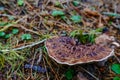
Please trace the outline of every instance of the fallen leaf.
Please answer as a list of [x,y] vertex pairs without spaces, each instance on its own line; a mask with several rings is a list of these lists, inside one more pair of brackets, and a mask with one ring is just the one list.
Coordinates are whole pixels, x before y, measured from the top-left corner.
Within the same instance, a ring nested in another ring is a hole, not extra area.
[[98,12],[96,11],[94,11],[88,8],[86,8],[82,11],[88,15],[93,16],[100,16]]

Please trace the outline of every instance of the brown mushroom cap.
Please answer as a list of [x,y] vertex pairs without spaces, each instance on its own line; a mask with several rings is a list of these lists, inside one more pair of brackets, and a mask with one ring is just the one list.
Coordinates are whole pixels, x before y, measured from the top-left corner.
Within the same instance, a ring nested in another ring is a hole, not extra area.
[[89,45],[76,44],[75,40],[73,38],[67,37],[54,37],[52,38],[47,40],[45,43],[48,53],[49,56],[57,62],[61,64],[65,64],[72,65],[85,63],[97,61],[101,61],[104,60],[113,55],[114,51],[115,50],[108,47],[109,46],[101,45],[97,44]]

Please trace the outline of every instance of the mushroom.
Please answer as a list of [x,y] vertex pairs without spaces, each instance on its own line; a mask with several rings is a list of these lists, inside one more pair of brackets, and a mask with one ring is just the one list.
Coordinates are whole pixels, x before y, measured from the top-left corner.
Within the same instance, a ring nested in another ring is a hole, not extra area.
[[68,37],[57,37],[59,36],[51,38],[47,40],[46,39],[45,45],[49,56],[57,62],[61,64],[73,65],[77,64],[81,64],[85,63],[94,62],[102,61],[108,58],[113,55],[114,51],[115,50],[106,45],[93,44],[91,45],[84,45],[76,42],[75,39]]

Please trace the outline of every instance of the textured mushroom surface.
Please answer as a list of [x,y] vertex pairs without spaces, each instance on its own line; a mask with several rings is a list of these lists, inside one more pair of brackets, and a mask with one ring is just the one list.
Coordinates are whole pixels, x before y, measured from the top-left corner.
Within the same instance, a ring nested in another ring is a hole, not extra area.
[[77,43],[76,43],[75,39],[68,37],[54,37],[52,38],[47,40],[45,43],[48,53],[49,56],[59,63],[64,64],[72,65],[77,64],[86,63],[96,61],[101,61],[108,58],[109,57],[113,55],[114,50],[108,47],[108,46],[96,44],[90,45],[84,45]]

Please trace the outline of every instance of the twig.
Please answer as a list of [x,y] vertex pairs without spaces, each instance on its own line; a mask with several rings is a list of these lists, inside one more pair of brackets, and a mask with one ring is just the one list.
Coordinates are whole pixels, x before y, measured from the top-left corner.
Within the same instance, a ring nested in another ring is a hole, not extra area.
[[6,14],[0,14],[0,16],[10,17],[13,16],[15,18],[17,17],[15,16]]
[[28,29],[21,25],[20,27],[26,31],[27,31],[31,32],[40,36],[40,34],[39,33],[32,30]]
[[99,80],[99,78],[98,78],[85,69],[84,68],[80,66],[80,68],[86,72],[94,78],[94,79]]
[[[33,58],[31,65],[31,67],[32,67],[33,67],[35,60],[36,55],[38,51],[39,50],[37,50],[34,55]],[[31,68],[31,76],[33,79],[33,75],[32,70],[33,72],[32,68]]]
[[51,69],[51,70],[54,74],[56,78],[55,80],[60,80],[57,74],[54,70],[51,65],[48,61],[46,57],[43,55],[43,56],[45,59],[47,63]]
[[[43,59],[44,65],[46,70],[47,70],[47,66],[46,68],[44,57]],[[49,80],[48,72],[46,71],[47,80]]]
[[39,1],[40,0],[37,0],[35,1],[36,7],[38,7]]
[[119,63],[120,63],[120,59],[114,54],[114,56]]
[[46,4],[45,2],[44,8],[46,8],[46,7],[50,2],[52,0],[47,0]]
[[14,51],[21,50],[27,48],[32,47],[36,45],[40,44],[46,41],[46,39],[43,39],[43,40],[36,42],[33,43],[29,45],[24,46],[17,48],[16,48],[9,50],[0,50],[2,52],[8,52],[12,50]]
[[112,22],[112,26],[114,26],[116,28],[120,29],[120,25],[116,25],[116,24]]
[[39,64],[41,62],[42,58],[42,49],[40,47],[39,54],[39,59],[38,57],[37,64]]

